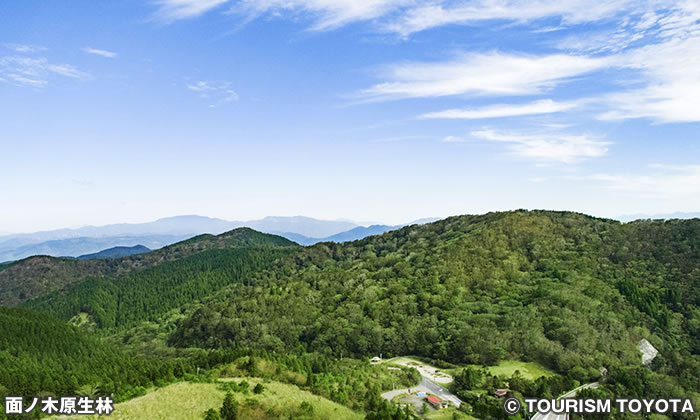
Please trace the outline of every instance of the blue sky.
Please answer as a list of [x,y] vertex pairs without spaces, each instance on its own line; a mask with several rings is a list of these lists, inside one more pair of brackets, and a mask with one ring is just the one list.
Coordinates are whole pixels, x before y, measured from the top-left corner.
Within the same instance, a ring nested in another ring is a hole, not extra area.
[[568,209],[605,217],[700,210],[700,5],[697,1],[487,0],[468,1],[374,0],[267,0],[41,1],[3,2],[0,12],[0,232],[15,232],[118,222],[138,222],[179,214],[198,214],[238,221],[270,215],[304,215],[321,218],[400,223],[419,218],[520,208]]

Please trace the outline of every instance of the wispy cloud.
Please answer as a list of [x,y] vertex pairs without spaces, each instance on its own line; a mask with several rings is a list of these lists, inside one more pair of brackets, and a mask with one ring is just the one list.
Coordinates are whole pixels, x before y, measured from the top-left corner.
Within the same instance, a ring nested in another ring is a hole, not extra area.
[[501,104],[477,108],[455,109],[451,109],[423,114],[418,118],[425,119],[481,119],[518,116],[535,115],[555,113],[571,110],[580,106],[582,101],[557,102],[550,99],[546,99],[523,104]]
[[209,107],[215,107],[221,104],[236,101],[240,98],[236,91],[231,88],[231,82],[198,81],[193,83],[188,84],[187,88],[192,91],[199,93],[199,97],[203,99],[207,99],[214,102],[210,103]]
[[656,44],[673,39],[685,39],[700,35],[700,3],[693,1],[676,1],[654,0],[635,5],[619,19],[614,27],[592,33],[586,32],[570,35],[558,41],[556,45],[561,49],[590,53],[619,52],[627,49],[631,46],[636,47],[647,44]]
[[634,0],[613,0],[602,2],[595,0],[541,0],[526,2],[514,0],[474,0],[467,2],[452,2],[439,0],[240,0],[157,0],[158,17],[171,21],[199,16],[226,3],[231,5],[229,10],[252,19],[265,15],[297,19],[303,17],[313,21],[311,29],[318,30],[335,29],[351,23],[362,21],[372,21],[380,31],[396,33],[404,37],[419,31],[450,24],[468,24],[491,20],[502,20],[524,23],[552,17],[560,17],[564,25],[597,21],[610,18],[639,6]]
[[281,15],[285,13],[293,15],[305,14],[315,21],[312,26],[312,30],[328,30],[337,28],[354,22],[371,20],[376,19],[396,11],[404,7],[416,4],[416,0],[281,0],[242,0],[233,8],[235,12],[245,14],[252,18],[265,14]]
[[601,58],[560,54],[538,56],[519,54],[504,54],[497,51],[484,54],[467,54],[451,60],[436,62],[413,62],[392,64],[387,66],[384,71],[387,81],[373,86],[360,92],[358,96],[373,100],[383,100],[409,98],[432,97],[472,94],[496,96],[538,94],[549,90],[573,78],[609,66],[608,58]]
[[443,2],[421,2],[415,6],[408,9],[398,17],[383,25],[384,30],[397,33],[405,37],[414,33],[441,26],[453,24],[472,24],[478,22],[492,20],[503,20],[524,23],[549,17],[561,17],[564,24],[572,24],[596,21],[609,18],[627,10],[637,2],[629,0],[615,0],[602,2],[594,0],[540,0],[527,2],[511,0],[478,0],[452,5],[447,5]]
[[[650,198],[677,198],[700,197],[700,165],[668,165],[655,164],[649,166],[653,173],[644,175],[634,174],[597,174],[587,178],[601,182],[608,188],[613,190],[633,193]],[[696,203],[700,203],[700,198],[695,198]]]
[[463,143],[467,141],[468,140],[463,137],[457,136],[446,136],[441,139],[441,142],[446,143]]
[[6,47],[20,53],[34,53],[44,51],[48,48],[40,46],[27,44],[22,44],[9,43],[5,44],[5,48]]
[[[501,51],[468,53],[432,62],[401,62],[387,64],[381,74],[382,81],[357,93],[360,102],[409,98],[429,98],[458,95],[486,95],[490,96],[537,95],[551,91],[570,80],[589,76],[598,70],[613,70],[623,82],[600,100],[600,106],[608,107],[598,115],[601,120],[648,118],[662,123],[700,121],[700,110],[695,100],[700,94],[700,5],[696,0],[652,0],[641,2],[634,0],[536,0],[527,2],[516,0],[471,0],[467,1],[423,0],[156,0],[158,18],[167,22],[196,17],[214,10],[242,15],[248,20],[264,16],[286,19],[311,21],[310,29],[320,31],[331,30],[356,22],[371,22],[370,28],[383,33],[393,33],[405,38],[415,33],[447,25],[471,25],[489,21],[501,21],[512,24],[528,24],[531,32],[553,31],[557,33],[574,26],[586,24],[585,30],[554,35],[550,45],[562,52],[557,54],[528,55]],[[471,119],[559,112],[556,107],[568,102],[548,103],[537,101],[525,106],[504,104],[499,107],[460,110],[455,109],[425,115],[424,118],[458,118]],[[629,75],[636,77],[637,87],[630,90]]]
[[675,39],[658,44],[651,45],[631,51],[620,57],[620,65],[632,69],[638,70],[643,83],[643,87],[612,93],[607,96],[608,111],[598,115],[602,120],[616,120],[634,118],[648,118],[661,122],[700,122],[700,107],[697,102],[700,97],[700,36],[683,39]]
[[86,53],[101,56],[107,58],[113,58],[117,57],[118,53],[106,50],[93,48],[89,47],[86,47],[82,49]]
[[[361,91],[358,96],[368,101],[410,98],[426,98],[459,95],[507,96],[512,95],[537,95],[551,91],[574,78],[595,77],[594,72],[604,70],[618,77],[612,82],[619,84],[597,99],[597,106],[605,109],[597,114],[600,120],[621,120],[635,118],[648,118],[660,123],[700,122],[700,107],[696,106],[700,93],[700,4],[696,2],[666,2],[659,0],[647,3],[644,7],[623,17],[616,14],[630,2],[622,1],[591,9],[590,14],[583,9],[570,9],[572,2],[542,2],[528,3],[528,10],[523,10],[523,19],[541,15],[545,9],[561,16],[568,22],[579,22],[617,16],[619,22],[613,31],[573,36],[561,40],[556,46],[569,52],[560,54],[530,55],[498,52],[469,54],[434,62],[403,62],[386,65],[382,74],[384,81]],[[470,109],[452,109],[424,114],[421,118],[436,118],[473,119],[551,113],[568,111],[583,103],[576,100],[546,102],[542,100],[524,104],[506,104]],[[497,14],[487,13],[483,18],[492,18]],[[425,7],[443,9],[442,4]],[[505,17],[514,10],[503,11]],[[526,7],[514,5],[515,10]]]
[[647,118],[660,123],[700,122],[700,107],[696,106],[700,92],[700,4],[696,1],[683,1],[671,2],[658,0],[645,3],[620,21],[613,30],[596,34],[572,35],[560,41],[557,47],[585,55],[609,53],[611,67],[627,73],[625,79],[633,81],[636,86],[632,88],[623,85],[620,89],[605,96],[601,101],[608,109],[598,115],[601,120],[619,120],[635,118]]
[[201,15],[211,10],[228,2],[228,0],[159,0],[155,2],[158,7],[158,11],[156,13],[156,17],[161,20],[168,22],[196,17]]
[[604,156],[607,152],[609,143],[595,139],[585,135],[577,135],[550,133],[522,134],[498,131],[490,128],[471,132],[472,137],[494,142],[506,143],[514,154],[521,157],[542,161],[552,161],[566,163],[574,163],[583,159]]
[[5,56],[0,58],[0,75],[5,81],[16,85],[40,88],[47,85],[51,76],[59,75],[64,77],[76,79],[85,79],[89,77],[88,74],[79,70],[75,66],[68,64],[55,64],[51,63],[45,58],[39,58],[16,56]]

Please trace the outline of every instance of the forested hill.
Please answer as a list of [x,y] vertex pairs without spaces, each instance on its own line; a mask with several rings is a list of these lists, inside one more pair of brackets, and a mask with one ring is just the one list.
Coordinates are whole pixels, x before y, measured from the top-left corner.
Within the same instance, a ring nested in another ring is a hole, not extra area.
[[30,257],[4,266],[0,273],[0,306],[14,306],[26,301],[47,295],[71,284],[79,282],[89,277],[118,276],[142,270],[168,262],[176,261],[207,250],[223,249],[256,246],[290,247],[296,244],[282,237],[258,232],[248,228],[239,228],[216,236],[205,234],[147,253],[111,259],[76,260],[43,256]]
[[690,390],[700,389],[700,310],[700,220],[642,221],[626,224],[566,212],[519,211],[450,218],[423,226],[411,226],[379,236],[345,244],[321,243],[280,261],[275,267],[257,274],[246,284],[237,283],[207,301],[181,324],[169,340],[172,345],[211,348],[243,344],[277,351],[302,346],[309,351],[331,352],[337,356],[354,356],[414,354],[460,363],[492,364],[507,358],[535,360],[581,381],[597,380],[601,366],[613,372],[642,365],[637,343],[647,337],[661,352],[655,369]]
[[82,255],[77,257],[78,260],[98,259],[117,258],[146,253],[151,252],[152,250],[142,245],[136,245],[131,247],[123,246],[119,246],[106,249],[95,253]]
[[[127,356],[124,352],[87,335],[64,323],[44,315],[18,308],[0,308],[0,395],[36,395],[48,391],[64,395],[81,394],[113,394],[117,400],[128,399],[138,387],[147,386],[156,380],[171,380],[184,374],[186,369],[193,370],[187,361],[174,358],[165,362],[154,357],[135,359]],[[0,407],[0,418],[4,418],[2,409]]]

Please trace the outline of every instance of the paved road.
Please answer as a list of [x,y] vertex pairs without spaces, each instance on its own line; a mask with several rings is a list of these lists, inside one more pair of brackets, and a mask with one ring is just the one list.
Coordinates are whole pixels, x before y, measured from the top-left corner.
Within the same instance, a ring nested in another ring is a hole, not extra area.
[[[435,395],[444,400],[449,401],[457,407],[461,406],[461,400],[456,396],[448,391],[447,389],[433,383],[424,377],[418,385],[410,388],[411,392],[415,395],[416,392],[424,392]],[[390,401],[396,396],[402,394],[407,394],[409,389],[409,388],[386,392],[380,395],[384,398]]]
[[[544,414],[536,413],[530,420],[568,420],[568,414],[560,414],[550,413]],[[575,397],[578,391],[584,389],[593,388],[597,388],[599,384],[595,381],[594,383],[586,384],[579,387],[559,397],[558,399],[562,399],[571,398]]]

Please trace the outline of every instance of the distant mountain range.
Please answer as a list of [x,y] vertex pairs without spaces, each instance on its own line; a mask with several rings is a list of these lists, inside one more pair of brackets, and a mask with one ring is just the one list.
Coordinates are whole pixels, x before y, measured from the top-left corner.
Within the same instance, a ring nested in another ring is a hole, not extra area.
[[302,245],[312,245],[321,242],[336,242],[340,243],[362,239],[369,236],[378,235],[410,225],[429,223],[440,219],[421,219],[414,222],[402,225],[397,225],[393,226],[387,225],[372,225],[367,227],[359,226],[352,229],[322,238],[312,238],[290,232],[278,233],[279,235]]
[[[376,225],[364,227],[349,221],[337,221],[321,220],[302,216],[286,217],[266,217],[262,219],[247,221],[231,221],[194,215],[186,215],[160,219],[153,222],[134,224],[113,224],[99,227],[91,226],[74,229],[63,229],[33,233],[13,234],[0,236],[0,262],[17,260],[36,255],[75,257],[96,253],[116,247],[130,247],[141,245],[149,249],[157,249],[205,233],[217,235],[239,227],[249,227],[262,232],[279,235],[303,245],[310,245],[323,241],[331,241],[340,242],[361,239],[370,235],[380,234],[401,226]],[[421,224],[437,219],[424,219],[411,224]]]
[[57,239],[41,242],[29,242],[23,239],[18,240],[12,239],[0,238],[0,261],[8,261],[17,260],[36,255],[45,255],[59,257],[76,257],[101,251],[117,246],[129,247],[139,245],[152,249],[156,249],[194,236],[194,234],[183,234],[179,235],[158,235],[124,236],[84,237]]
[[650,215],[648,214],[640,214],[624,215],[619,217],[619,220],[623,222],[627,222],[635,220],[650,219],[687,219],[700,218],[700,212],[673,212],[675,213],[659,214]]

